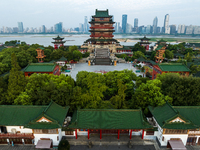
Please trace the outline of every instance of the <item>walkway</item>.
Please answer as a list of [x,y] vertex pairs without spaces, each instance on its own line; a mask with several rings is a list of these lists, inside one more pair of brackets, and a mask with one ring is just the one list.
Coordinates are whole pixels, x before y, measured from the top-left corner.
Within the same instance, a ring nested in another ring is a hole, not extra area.
[[[72,70],[71,77],[74,79],[76,79],[76,74],[80,71],[96,72],[101,71],[112,71],[116,70],[120,71],[125,69],[132,70],[133,70],[134,74],[136,70],[136,68],[132,67],[132,64],[130,63],[117,63],[117,66],[109,65],[94,65],[88,66],[88,64],[86,63],[80,63],[78,64],[72,64]],[[142,75],[143,77],[143,73],[137,73],[136,72],[137,76]]]

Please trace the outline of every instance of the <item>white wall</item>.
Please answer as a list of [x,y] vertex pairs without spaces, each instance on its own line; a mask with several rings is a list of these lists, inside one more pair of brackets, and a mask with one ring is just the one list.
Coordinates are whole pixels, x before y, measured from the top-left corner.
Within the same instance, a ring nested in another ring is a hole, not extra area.
[[[24,127],[24,126],[6,126],[7,130],[7,132],[9,132],[10,134],[11,130],[12,129],[16,129],[16,131],[20,131],[20,133],[33,133],[32,130],[33,129],[25,128]],[[21,129],[19,128],[21,127]]]
[[60,137],[58,141],[57,137],[59,137],[59,134],[34,134],[35,138],[35,140],[34,144],[37,145],[37,143],[40,139],[41,138],[50,138],[52,141],[54,146],[57,146],[59,143]]
[[187,141],[188,135],[186,134],[163,134],[164,138],[164,141],[161,140],[163,139],[160,140],[161,146],[167,146],[168,141],[172,138],[180,138],[185,146]]

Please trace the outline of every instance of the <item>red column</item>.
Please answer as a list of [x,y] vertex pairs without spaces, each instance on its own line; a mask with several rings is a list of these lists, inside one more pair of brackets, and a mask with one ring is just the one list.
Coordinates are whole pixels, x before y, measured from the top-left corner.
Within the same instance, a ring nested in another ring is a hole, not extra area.
[[88,128],[88,139],[90,139],[89,130]]
[[120,130],[118,130],[118,140],[120,136]]
[[102,139],[102,130],[100,130],[100,139]]
[[130,132],[130,140],[132,137],[132,129]]
[[142,132],[142,139],[144,139],[144,129]]
[[77,130],[76,128],[75,132],[76,140],[77,138]]

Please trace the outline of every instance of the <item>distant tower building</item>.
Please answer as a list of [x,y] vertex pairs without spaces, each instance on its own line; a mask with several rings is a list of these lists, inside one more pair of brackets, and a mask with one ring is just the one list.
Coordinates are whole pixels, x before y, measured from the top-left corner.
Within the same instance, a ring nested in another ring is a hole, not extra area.
[[88,20],[86,15],[84,18],[84,32],[88,32]]
[[135,18],[134,21],[134,28],[137,28],[138,26],[138,18]]
[[187,26],[183,25],[181,27],[181,34],[185,34],[186,27]]
[[126,28],[126,33],[131,33],[132,32],[132,28],[131,24],[127,23]]
[[170,34],[175,34],[176,32],[176,25],[170,25]]
[[147,25],[146,29],[146,33],[149,34],[150,34],[151,30],[151,25]]
[[81,23],[79,23],[79,32],[83,32],[83,24]]
[[169,14],[167,14],[165,15],[164,24],[164,33],[166,34],[170,34],[169,20]]
[[45,25],[42,25],[41,29],[41,33],[45,33],[46,31]]
[[56,26],[54,26],[55,30],[54,29],[55,33],[62,33],[62,29],[63,31],[62,26],[62,22],[60,22],[54,25]]
[[19,33],[23,33],[24,29],[23,28],[23,22],[18,22],[18,31]]
[[122,16],[122,32],[125,33],[126,33],[127,19],[127,15],[125,14],[123,15]]
[[157,33],[157,29],[158,19],[156,16],[153,21],[153,34],[156,34]]
[[178,28],[177,33],[180,34],[181,33],[181,29],[182,25],[179,25]]
[[192,25],[188,26],[187,26],[186,30],[186,34],[193,34],[194,28],[194,26]]
[[120,22],[116,22],[116,28],[115,32],[118,33],[120,33]]

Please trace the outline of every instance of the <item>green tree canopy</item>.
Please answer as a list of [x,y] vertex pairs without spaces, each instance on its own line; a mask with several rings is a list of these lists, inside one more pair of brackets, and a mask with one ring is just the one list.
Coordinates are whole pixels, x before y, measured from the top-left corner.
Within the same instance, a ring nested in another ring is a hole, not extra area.
[[8,88],[7,103],[10,104],[12,104],[13,103],[15,98],[17,98],[17,97],[20,93],[24,91],[24,86],[25,88],[26,83],[24,75],[24,73],[19,70],[21,69],[20,66],[18,64],[16,55],[13,53],[11,57],[11,61],[12,69],[10,71],[9,79]]

